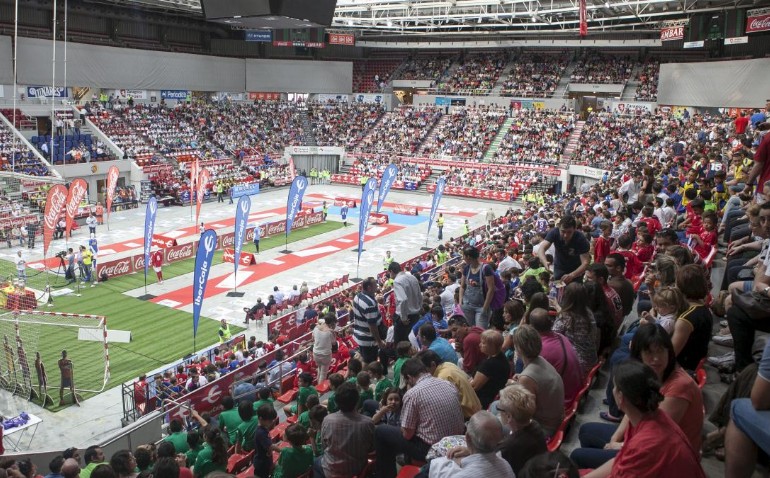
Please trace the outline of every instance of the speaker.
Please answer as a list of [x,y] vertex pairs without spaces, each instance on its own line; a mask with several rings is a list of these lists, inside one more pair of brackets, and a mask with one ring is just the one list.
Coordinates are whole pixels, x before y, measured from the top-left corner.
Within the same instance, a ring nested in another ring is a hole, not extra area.
[[201,0],[204,16],[207,20],[242,19],[257,17],[281,17],[291,19],[303,20],[321,26],[327,26],[331,25],[337,0]]

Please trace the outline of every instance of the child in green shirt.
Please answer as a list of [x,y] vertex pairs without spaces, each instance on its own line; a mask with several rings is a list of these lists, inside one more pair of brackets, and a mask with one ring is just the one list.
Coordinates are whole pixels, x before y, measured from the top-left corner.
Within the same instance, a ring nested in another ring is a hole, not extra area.
[[359,391],[359,399],[357,407],[359,411],[363,408],[363,405],[366,400],[374,400],[374,396],[373,392],[371,388],[371,377],[368,372],[363,372],[363,371],[357,374],[357,387]]
[[395,362],[393,369],[393,383],[395,387],[400,388],[401,370],[402,365],[413,355],[414,351],[410,341],[402,341],[397,344],[396,350],[398,359]]
[[297,423],[301,425],[306,429],[309,429],[311,426],[309,415],[311,409],[315,406],[320,404],[318,395],[310,395],[306,401],[306,410],[299,415]]
[[367,368],[371,377],[376,381],[374,392],[374,399],[379,402],[384,392],[389,388],[393,387],[393,383],[391,380],[384,376],[384,366],[378,361],[369,364]]
[[238,454],[251,451],[254,447],[256,429],[259,425],[257,417],[253,408],[252,403],[248,400],[241,400],[238,407],[238,413],[243,422],[237,428],[237,436],[235,444],[235,453]]
[[293,415],[301,414],[307,408],[305,403],[309,395],[318,395],[317,390],[312,385],[313,378],[311,373],[304,372],[299,375],[299,388],[296,403],[292,405],[287,405],[284,407],[284,411],[287,417]]
[[356,385],[357,381],[357,377],[359,373],[363,370],[363,365],[361,361],[356,359],[351,358],[348,362],[347,381]]
[[273,406],[274,402],[270,388],[266,387],[263,387],[258,390],[257,394],[258,400],[254,402],[253,406],[255,413],[261,405],[267,404]]
[[204,448],[201,443],[201,438],[200,434],[197,430],[193,431],[187,433],[187,442],[189,449],[185,454],[186,460],[186,467],[191,468],[194,464],[200,451]]
[[309,417],[311,423],[311,427],[308,431],[310,435],[312,449],[315,457],[323,456],[325,450],[320,432],[323,421],[328,413],[327,409],[321,405],[317,405],[310,409]]
[[278,461],[273,472],[273,478],[296,478],[310,470],[312,466],[314,457],[312,447],[306,444],[308,441],[308,434],[306,430],[302,425],[296,424],[291,424],[286,430],[284,435],[286,440],[293,446],[281,449]]
[[345,382],[345,378],[341,374],[337,373],[329,374],[328,380],[329,379],[330,388],[331,392],[328,397],[326,403],[326,407],[329,413],[333,413],[339,410],[336,404],[335,393],[336,389]]

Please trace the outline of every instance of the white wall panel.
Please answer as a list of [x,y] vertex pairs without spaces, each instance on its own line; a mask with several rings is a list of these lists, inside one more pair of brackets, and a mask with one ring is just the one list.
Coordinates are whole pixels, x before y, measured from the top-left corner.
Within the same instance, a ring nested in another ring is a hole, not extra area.
[[263,92],[296,92],[319,93],[340,93],[347,94],[352,93],[352,62],[330,61],[316,61],[255,59],[246,61],[246,86],[248,91]]

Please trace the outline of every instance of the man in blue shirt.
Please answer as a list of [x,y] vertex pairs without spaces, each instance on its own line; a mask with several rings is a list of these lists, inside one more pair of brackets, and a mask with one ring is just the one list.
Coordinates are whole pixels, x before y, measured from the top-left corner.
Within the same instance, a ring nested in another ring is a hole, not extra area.
[[432,324],[426,324],[419,328],[419,335],[418,335],[420,342],[430,350],[434,351],[444,361],[457,365],[458,361],[458,356],[451,344],[445,339],[437,336],[436,330]]

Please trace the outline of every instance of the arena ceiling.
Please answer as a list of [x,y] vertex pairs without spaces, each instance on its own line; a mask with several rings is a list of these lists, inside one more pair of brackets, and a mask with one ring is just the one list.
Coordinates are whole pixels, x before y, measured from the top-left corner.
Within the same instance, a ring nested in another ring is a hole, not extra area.
[[[360,36],[476,36],[494,34],[514,35],[529,34],[575,34],[579,28],[578,0],[338,0],[331,29],[343,31],[354,31]],[[744,8],[756,8],[770,5],[770,0],[587,0],[588,32],[640,32],[657,30],[666,22],[687,20],[692,14]],[[101,0],[101,3],[117,3],[197,16],[203,16],[199,0]]]

